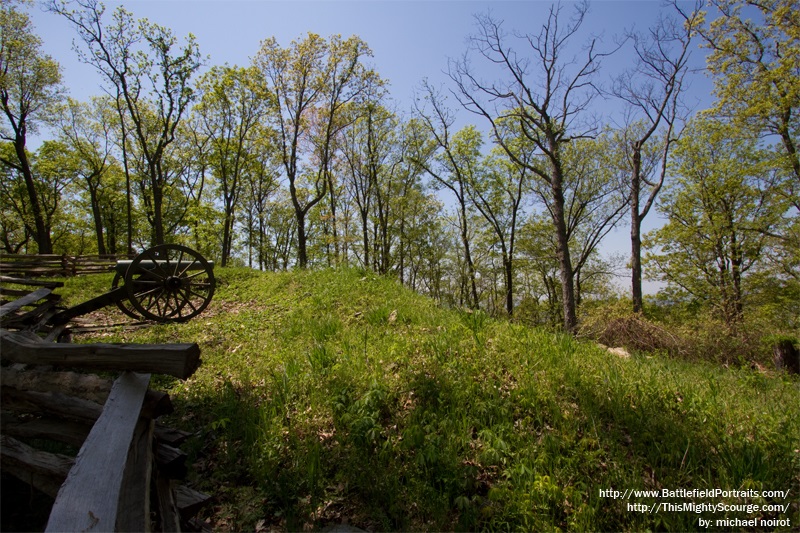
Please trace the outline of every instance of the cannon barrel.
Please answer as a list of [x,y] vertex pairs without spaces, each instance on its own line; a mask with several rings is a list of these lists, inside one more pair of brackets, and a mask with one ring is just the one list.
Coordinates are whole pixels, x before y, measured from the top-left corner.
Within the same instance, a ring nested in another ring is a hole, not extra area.
[[[175,272],[184,272],[190,270],[202,270],[206,267],[197,261],[191,261],[183,260],[179,262],[175,261],[159,260],[143,260],[138,263],[138,268],[148,270],[153,270],[157,266],[163,269],[169,269]],[[134,260],[120,260],[116,262],[115,269],[119,274],[124,275]],[[207,261],[208,266],[213,269],[214,265],[214,261]]]

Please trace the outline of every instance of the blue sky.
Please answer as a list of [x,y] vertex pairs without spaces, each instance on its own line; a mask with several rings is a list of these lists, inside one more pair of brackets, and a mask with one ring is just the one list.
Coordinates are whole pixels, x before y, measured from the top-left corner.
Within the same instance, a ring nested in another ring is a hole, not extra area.
[[[476,32],[474,14],[491,12],[508,30],[536,34],[547,19],[550,1],[407,1],[389,0],[335,1],[199,0],[132,0],[124,2],[106,1],[108,12],[122,4],[138,18],[144,17],[169,28],[181,39],[191,32],[196,36],[202,54],[208,57],[206,66],[228,63],[246,65],[256,53],[263,39],[273,36],[284,46],[312,32],[328,37],[333,34],[357,35],[367,42],[374,54],[372,63],[381,76],[390,81],[390,92],[399,111],[406,112],[411,108],[414,90],[424,78],[447,89],[449,79],[445,73],[449,59],[457,59],[467,50],[469,34]],[[92,67],[80,63],[71,45],[77,35],[65,19],[37,8],[30,8],[36,31],[44,40],[44,50],[62,65],[64,81],[72,97],[83,100],[100,93],[101,80]],[[634,27],[643,31],[656,20],[664,8],[658,0],[593,1],[585,23],[575,43],[579,46],[592,37],[600,37],[602,50],[615,49],[615,40],[627,29]],[[625,47],[604,61],[598,81],[607,87],[613,77],[632,64],[630,47]],[[700,74],[693,77],[689,102],[699,110],[711,104],[711,82]],[[628,231],[624,225],[608,238],[604,246],[605,252],[629,252]],[[615,108],[613,101],[597,100],[597,111],[609,118]],[[704,66],[704,50],[694,49],[692,62],[696,68]],[[459,120],[473,122],[480,127],[485,126],[463,110]],[[645,230],[661,223],[653,213],[647,221]],[[572,2],[563,2],[566,12],[573,8]]]
[[[414,87],[424,78],[445,84],[448,58],[459,58],[467,48],[467,38],[475,29],[474,14],[490,11],[512,31],[536,33],[546,19],[550,3],[543,1],[398,1],[392,0],[332,1],[200,0],[132,0],[127,2],[105,1],[109,12],[122,4],[137,17],[144,17],[169,28],[180,38],[191,32],[197,37],[202,54],[208,57],[207,64],[247,64],[257,51],[262,40],[273,35],[284,46],[312,31],[326,37],[333,34],[358,35],[369,44],[374,54],[373,62],[380,74],[391,81],[391,93],[401,108],[409,107]],[[44,49],[62,65],[65,83],[74,97],[84,99],[99,92],[100,80],[92,68],[79,63],[71,45],[76,35],[65,19],[38,9],[31,9],[36,31],[44,39]],[[658,0],[637,0],[615,1],[593,1],[582,35],[576,41],[579,45],[592,36],[599,36],[606,50],[614,49],[614,39],[627,28],[636,27],[643,30],[656,19],[663,8]],[[629,50],[623,49],[605,61],[601,81],[607,81],[631,62]],[[697,98],[706,104],[710,87],[707,80],[695,79]],[[694,52],[698,66],[703,64],[701,49]],[[571,2],[564,2],[565,8],[570,10]]]

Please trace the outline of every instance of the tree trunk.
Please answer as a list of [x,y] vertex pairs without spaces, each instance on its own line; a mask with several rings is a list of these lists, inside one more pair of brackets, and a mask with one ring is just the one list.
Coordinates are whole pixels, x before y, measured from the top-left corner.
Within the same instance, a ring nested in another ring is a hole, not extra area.
[[307,269],[307,240],[305,224],[305,213],[297,209],[296,213],[298,225],[298,262],[301,269]]
[[163,186],[158,182],[157,178],[153,178],[152,184],[153,204],[153,240],[152,245],[159,245],[165,243],[164,227],[163,220]]
[[461,235],[465,250],[465,259],[467,263],[468,274],[470,286],[470,295],[468,299],[468,307],[477,309],[479,302],[475,277],[475,270],[473,261],[471,255],[468,232],[466,205],[463,199],[463,191],[460,197],[461,223]]
[[509,257],[504,258],[505,288],[505,300],[506,310],[509,316],[513,316],[513,272],[512,259]]
[[99,204],[96,186],[92,185],[90,177],[87,182],[89,190],[92,213],[95,228],[98,251],[98,254],[105,255],[106,251],[105,242],[103,234],[103,226],[101,210]]
[[553,197],[553,206],[552,215],[556,231],[557,243],[557,256],[559,261],[564,325],[565,332],[574,333],[577,326],[577,320],[574,287],[574,273],[571,261],[564,208],[565,203],[562,186],[563,180],[563,174],[558,165],[554,165],[551,185]]
[[366,210],[361,212],[362,226],[363,239],[364,255],[364,268],[369,270],[369,237],[368,218]]
[[639,203],[641,180],[641,147],[639,143],[633,143],[632,147],[633,151],[633,166],[631,180],[630,200],[631,202],[631,273],[632,295],[632,305],[634,313],[641,313],[643,309],[642,278],[641,261],[641,226],[642,218],[639,212]]
[[800,374],[800,352],[794,345],[792,340],[785,339],[777,342],[773,345],[774,363],[778,370],[785,370],[790,373],[796,374]]
[[53,254],[51,236],[44,217],[36,189],[32,171],[25,148],[25,138],[18,138],[14,143],[16,154],[20,163],[20,169],[22,173],[31,206],[32,212],[34,219],[34,237],[36,241],[39,254]]
[[632,210],[631,225],[631,276],[633,313],[641,313],[643,310],[642,269],[641,260],[641,238],[640,234],[641,226],[641,220],[638,216],[637,208],[635,205]]

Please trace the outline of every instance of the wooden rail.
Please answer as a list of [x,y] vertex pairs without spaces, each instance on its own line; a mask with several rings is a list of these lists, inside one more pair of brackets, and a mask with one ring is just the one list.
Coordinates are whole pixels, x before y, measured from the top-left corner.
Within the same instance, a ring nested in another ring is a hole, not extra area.
[[[11,474],[54,498],[45,531],[180,531],[211,497],[176,483],[187,474],[186,455],[177,448],[190,434],[161,425],[156,419],[174,410],[168,394],[149,389],[151,372],[187,379],[200,365],[200,351],[196,344],[67,344],[48,342],[57,335],[48,334],[47,317],[52,315],[51,306],[40,302],[57,301],[52,291],[58,284],[47,284],[45,288],[30,292],[4,287],[1,292],[4,300],[11,295],[20,297],[0,306],[0,355],[4,366],[0,376],[0,464],[4,473]],[[79,448],[76,457],[35,448],[43,439]],[[92,374],[76,372],[70,369],[122,372],[115,380]],[[0,278],[7,285],[10,278]]]
[[106,255],[80,255],[76,256],[51,254],[38,254],[34,255],[16,254],[0,254],[0,271],[3,275],[33,277],[70,277],[78,275],[104,273],[112,271],[117,260],[123,260],[132,259],[128,254]]

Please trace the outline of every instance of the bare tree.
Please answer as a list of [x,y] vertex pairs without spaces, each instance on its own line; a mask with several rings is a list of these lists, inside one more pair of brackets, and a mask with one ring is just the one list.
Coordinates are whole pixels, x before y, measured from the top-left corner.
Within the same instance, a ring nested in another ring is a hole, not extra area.
[[[591,40],[584,48],[581,59],[569,57],[571,43],[576,39],[588,10],[588,2],[575,4],[573,15],[565,23],[561,5],[552,6],[538,34],[507,34],[501,22],[488,15],[477,17],[478,31],[471,41],[472,51],[501,70],[501,77],[487,82],[478,77],[467,56],[451,64],[450,75],[457,87],[456,94],[465,108],[487,119],[491,125],[495,140],[515,163],[529,169],[536,180],[543,182],[548,188],[546,207],[551,219],[556,237],[562,295],[564,329],[572,333],[577,325],[574,280],[575,272],[569,248],[569,239],[565,210],[565,171],[563,157],[563,147],[575,139],[593,136],[596,127],[589,113],[589,106],[598,92],[593,82],[603,54],[597,52],[595,40]],[[542,157],[528,159],[519,151],[520,147],[537,151]],[[529,55],[521,55],[511,46],[514,40],[529,50]],[[527,142],[514,142],[521,137]]]
[[[700,22],[699,7],[697,3],[694,11],[685,15],[685,20],[681,23],[672,18],[662,17],[646,34],[630,31],[626,37],[632,41],[637,60],[636,65],[617,79],[611,93],[628,104],[627,123],[625,129],[625,158],[630,174],[629,182],[632,296],[633,312],[642,312],[642,299],[641,227],[664,183],[670,148],[678,136],[680,116],[680,98],[685,88],[684,80],[689,70],[690,44]],[[660,157],[660,165],[649,165],[642,159],[647,145],[657,146]]]

